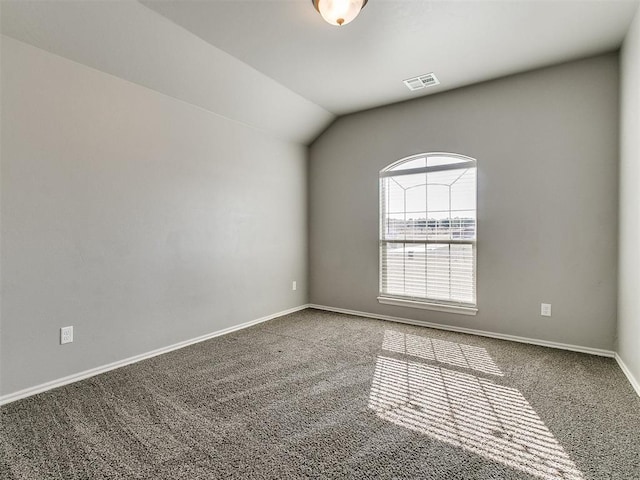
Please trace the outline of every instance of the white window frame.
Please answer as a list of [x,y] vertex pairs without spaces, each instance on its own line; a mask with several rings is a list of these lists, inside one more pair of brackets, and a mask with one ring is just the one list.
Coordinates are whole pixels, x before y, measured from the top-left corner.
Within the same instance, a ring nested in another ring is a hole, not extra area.
[[[475,210],[476,214],[475,235],[474,239],[424,240],[411,240],[411,243],[425,244],[425,253],[427,244],[443,244],[452,245],[459,244],[472,245],[473,255],[473,303],[464,303],[424,297],[413,297],[396,295],[385,293],[383,273],[383,257],[384,245],[391,243],[406,243],[406,240],[391,240],[383,238],[383,233],[385,213],[384,189],[383,182],[385,178],[413,174],[458,169],[466,167],[476,169],[475,195],[477,199],[477,161],[473,158],[463,155],[446,152],[431,152],[412,155],[392,163],[380,171],[379,178],[379,263],[379,291],[378,302],[384,304],[468,315],[476,315],[477,311],[477,202]],[[448,157],[458,160],[458,163],[430,166],[394,171],[397,166],[416,159],[426,158],[434,156],[441,157]]]

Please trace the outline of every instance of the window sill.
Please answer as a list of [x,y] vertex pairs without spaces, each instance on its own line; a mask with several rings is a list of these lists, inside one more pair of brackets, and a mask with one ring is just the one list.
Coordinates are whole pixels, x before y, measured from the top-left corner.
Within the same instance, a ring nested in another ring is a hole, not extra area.
[[474,307],[470,307],[442,304],[432,303],[385,297],[378,297],[378,302],[382,304],[415,308],[458,314],[469,315],[473,316],[477,314],[478,309]]

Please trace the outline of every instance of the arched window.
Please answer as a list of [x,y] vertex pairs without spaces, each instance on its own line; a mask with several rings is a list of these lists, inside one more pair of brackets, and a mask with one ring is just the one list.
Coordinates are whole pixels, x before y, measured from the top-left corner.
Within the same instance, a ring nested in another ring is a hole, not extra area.
[[465,156],[448,153],[428,153],[407,157],[388,166],[380,172],[380,295],[377,299],[382,303],[470,314],[476,314],[476,195],[476,160]]

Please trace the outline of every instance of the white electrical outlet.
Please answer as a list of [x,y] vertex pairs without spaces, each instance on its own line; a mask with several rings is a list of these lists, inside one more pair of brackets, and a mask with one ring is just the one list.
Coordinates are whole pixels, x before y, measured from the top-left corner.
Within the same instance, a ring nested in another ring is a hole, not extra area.
[[541,305],[541,316],[544,316],[551,317],[551,304],[547,304],[543,303]]
[[297,290],[297,283],[298,282],[294,281],[292,283],[292,290],[295,291]]
[[64,344],[73,342],[73,326],[68,326],[66,327],[62,327],[60,330],[60,344]]

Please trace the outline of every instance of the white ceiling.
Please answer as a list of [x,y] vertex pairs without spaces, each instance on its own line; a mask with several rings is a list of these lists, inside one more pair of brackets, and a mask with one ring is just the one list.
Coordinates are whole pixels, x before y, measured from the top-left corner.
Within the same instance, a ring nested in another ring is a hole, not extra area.
[[[614,50],[620,46],[638,5],[637,0],[555,0],[451,1],[371,0],[352,24],[336,28],[325,23],[308,0],[266,0],[254,1],[232,0],[174,0],[166,1],[150,0],[143,4],[316,104],[335,114],[342,114],[391,103],[569,60]],[[434,71],[442,85],[410,93],[401,80]]]

